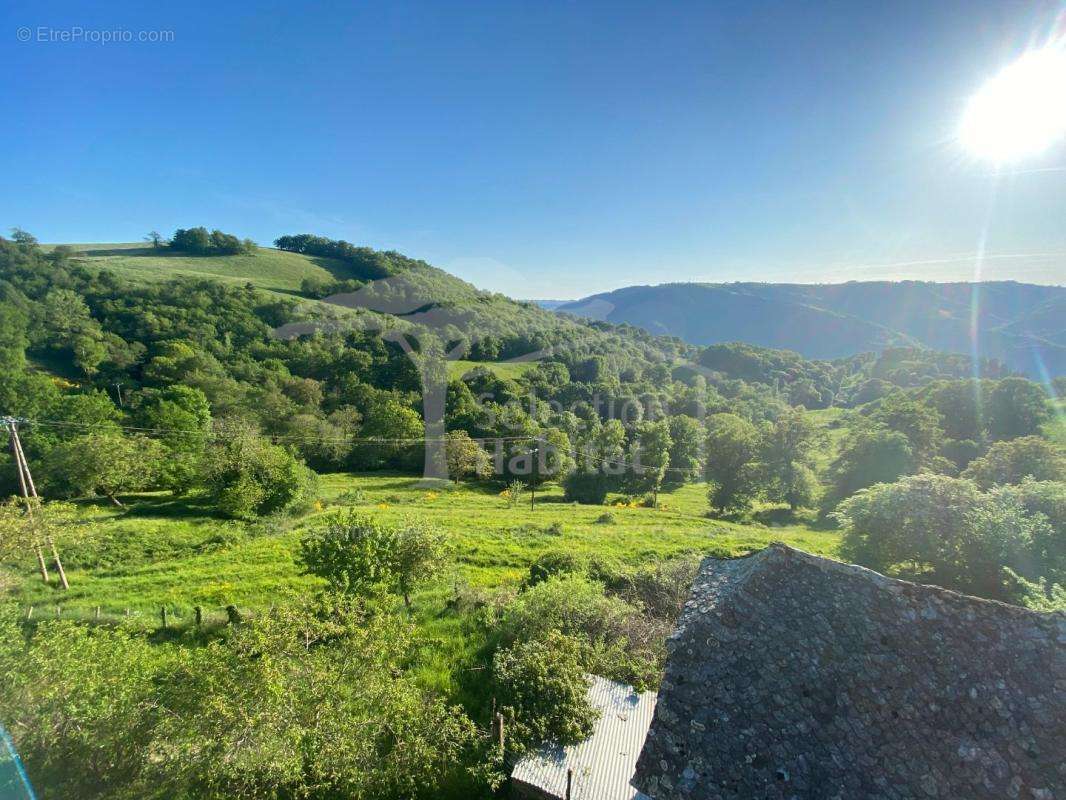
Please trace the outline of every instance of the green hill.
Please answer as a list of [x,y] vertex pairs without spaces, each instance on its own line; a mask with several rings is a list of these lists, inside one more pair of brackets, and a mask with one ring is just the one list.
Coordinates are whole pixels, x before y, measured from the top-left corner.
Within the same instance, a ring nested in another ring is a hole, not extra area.
[[[241,284],[250,283],[262,289],[290,293],[299,292],[302,281],[307,278],[342,279],[350,277],[346,265],[342,262],[262,247],[253,255],[195,256],[138,243],[67,244],[73,251],[77,261],[88,267],[109,270],[122,277],[137,282],[165,280],[178,276],[208,278]],[[45,245],[42,249],[51,250],[59,245]]]

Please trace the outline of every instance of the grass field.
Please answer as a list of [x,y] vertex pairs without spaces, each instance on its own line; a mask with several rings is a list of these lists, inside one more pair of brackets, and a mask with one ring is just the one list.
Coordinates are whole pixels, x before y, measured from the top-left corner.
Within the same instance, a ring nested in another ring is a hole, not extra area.
[[[636,565],[683,553],[741,555],[778,540],[830,557],[837,553],[839,535],[798,524],[775,526],[707,520],[704,486],[692,484],[661,495],[662,508],[583,506],[565,503],[557,486],[538,489],[536,510],[530,510],[528,493],[515,508],[493,488],[474,486],[422,488],[410,475],[324,475],[321,508],[300,520],[249,526],[213,518],[195,499],[174,500],[164,495],[131,496],[126,512],[97,502],[83,505],[85,518],[96,523],[95,541],[66,550],[71,589],[66,592],[39,582],[28,563],[14,597],[24,610],[31,604],[37,617],[52,617],[61,604],[63,617],[92,618],[98,605],[105,616],[123,616],[127,609],[147,626],[156,626],[160,606],[165,605],[178,624],[190,620],[195,604],[218,616],[228,603],[250,612],[314,593],[317,579],[302,575],[295,559],[301,534],[337,507],[353,506],[384,520],[423,518],[449,534],[454,564],[439,580],[415,594],[412,614],[425,642],[417,669],[427,684],[443,692],[458,693],[460,672],[469,668],[482,644],[462,613],[451,609],[448,602],[458,585],[490,589],[520,583],[530,564],[543,551],[559,548]],[[596,520],[609,511],[614,521],[606,525]]]
[[298,291],[305,277],[350,277],[343,262],[261,247],[252,255],[208,256],[190,256],[172,252],[165,248],[155,249],[143,243],[102,243],[97,244],[70,244],[78,261],[89,268],[106,269],[135,282],[165,280],[178,276],[209,278],[237,284],[251,283],[264,289],[289,293]]
[[498,377],[506,379],[515,379],[536,366],[537,362],[481,362],[465,360],[448,361],[448,370],[449,378],[460,378],[466,373],[475,368],[482,367],[492,370]]

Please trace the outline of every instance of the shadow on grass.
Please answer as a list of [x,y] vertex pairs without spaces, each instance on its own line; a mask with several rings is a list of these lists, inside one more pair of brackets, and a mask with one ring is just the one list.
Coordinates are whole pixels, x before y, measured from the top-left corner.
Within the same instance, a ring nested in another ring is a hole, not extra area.
[[[205,496],[197,495],[178,497],[163,495],[140,495],[133,498],[119,498],[125,504],[125,517],[194,518],[223,519]],[[104,500],[101,504],[109,502]]]

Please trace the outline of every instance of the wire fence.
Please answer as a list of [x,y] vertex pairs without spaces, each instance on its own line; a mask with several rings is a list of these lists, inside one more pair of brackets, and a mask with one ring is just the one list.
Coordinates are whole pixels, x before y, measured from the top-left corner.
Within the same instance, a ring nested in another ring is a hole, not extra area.
[[19,606],[19,615],[25,622],[32,623],[45,621],[62,620],[112,625],[131,624],[162,629],[200,627],[214,627],[235,624],[248,619],[255,613],[249,609],[235,606],[164,605],[153,609],[141,607],[89,606],[65,606],[61,604],[27,605]]

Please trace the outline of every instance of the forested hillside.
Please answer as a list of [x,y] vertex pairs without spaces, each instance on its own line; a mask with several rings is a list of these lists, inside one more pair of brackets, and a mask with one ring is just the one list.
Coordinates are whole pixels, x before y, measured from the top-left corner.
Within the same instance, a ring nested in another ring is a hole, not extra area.
[[[855,282],[813,285],[740,283],[726,284],[671,284],[628,287],[559,306],[557,310],[589,318],[636,325],[656,333],[677,336],[695,345],[739,340],[766,347],[792,349],[810,358],[838,358],[892,346],[921,346],[953,353],[977,352],[1029,375],[1066,374],[1066,288],[1005,282],[971,283],[895,282]],[[974,325],[979,335],[975,344],[970,335]]]
[[[489,719],[495,709],[507,719],[507,752],[584,737],[593,719],[583,693],[588,672],[651,688],[660,680],[666,644],[701,555],[742,555],[777,540],[912,579],[1039,609],[1066,608],[1066,456],[1063,451],[1062,384],[1028,381],[1000,363],[903,344],[829,360],[738,342],[696,346],[625,324],[568,318],[476,288],[417,259],[305,235],[283,236],[272,250],[220,231],[190,227],[148,246],[41,246],[25,231],[0,240],[0,412],[6,415],[0,477],[5,496],[28,494],[27,470],[41,496],[0,502],[0,675],[0,721],[10,730],[42,797],[225,797],[489,798],[505,773]],[[435,445],[449,480],[425,480]],[[433,381],[444,387],[440,420],[433,417]]]

